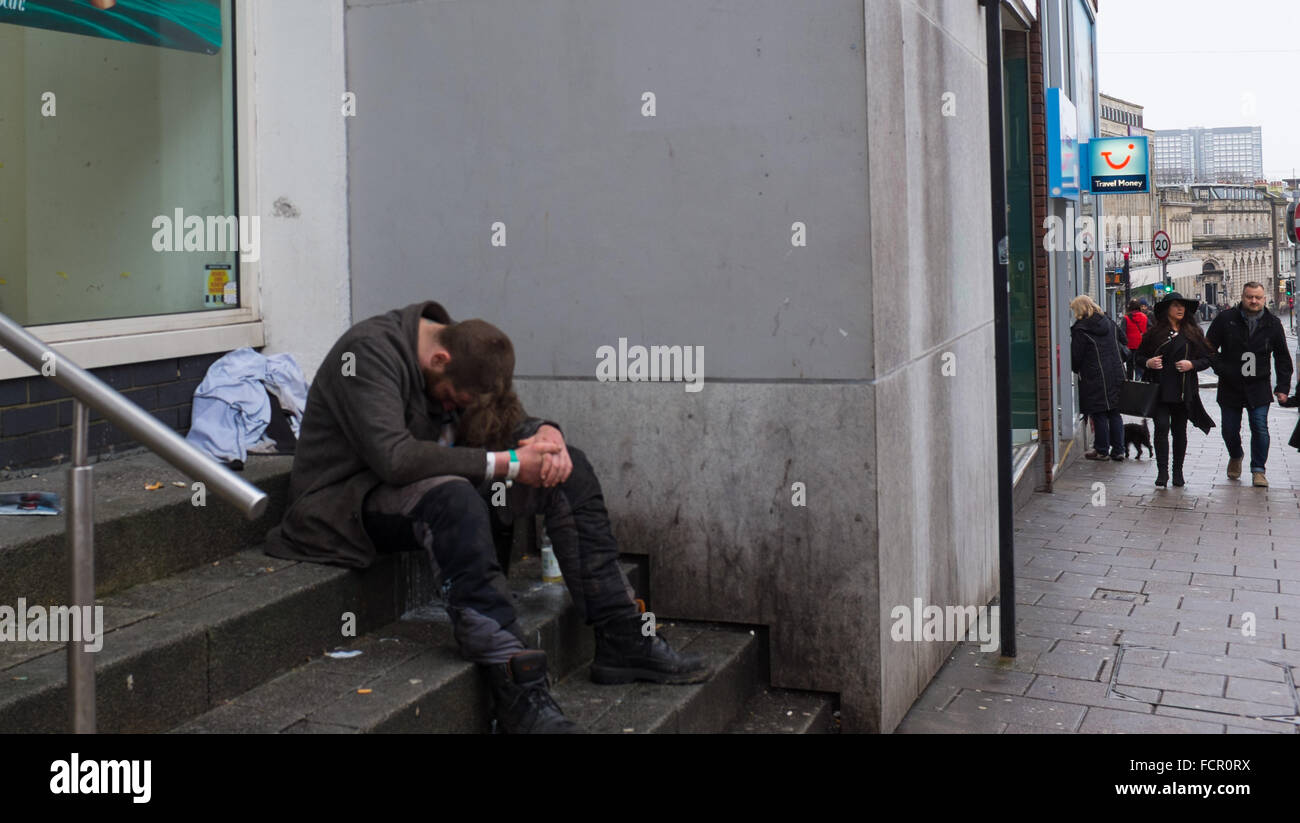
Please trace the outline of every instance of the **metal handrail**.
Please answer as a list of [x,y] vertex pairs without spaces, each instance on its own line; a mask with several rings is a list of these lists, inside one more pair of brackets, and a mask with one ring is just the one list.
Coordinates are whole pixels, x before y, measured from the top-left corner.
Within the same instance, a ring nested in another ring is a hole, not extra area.
[[[268,495],[227,469],[92,374],[55,353],[52,348],[4,314],[0,312],[0,344],[30,367],[74,395],[72,465],[69,475],[66,513],[71,585],[71,605],[78,609],[94,605],[93,466],[89,464],[89,412],[92,408],[172,465],[231,503],[250,520],[262,516],[268,504]],[[96,730],[94,663],[84,644],[68,640],[68,682],[71,698],[71,720],[74,733],[92,733]]]

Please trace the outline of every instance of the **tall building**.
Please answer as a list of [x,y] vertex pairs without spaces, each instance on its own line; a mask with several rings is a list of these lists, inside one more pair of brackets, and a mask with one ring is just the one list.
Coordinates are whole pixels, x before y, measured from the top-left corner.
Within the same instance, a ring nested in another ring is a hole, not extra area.
[[1250,184],[1263,178],[1262,155],[1262,130],[1257,126],[1211,128],[1194,127],[1189,129],[1156,131],[1153,146],[1153,159],[1157,185],[1176,185],[1196,183],[1227,183]]

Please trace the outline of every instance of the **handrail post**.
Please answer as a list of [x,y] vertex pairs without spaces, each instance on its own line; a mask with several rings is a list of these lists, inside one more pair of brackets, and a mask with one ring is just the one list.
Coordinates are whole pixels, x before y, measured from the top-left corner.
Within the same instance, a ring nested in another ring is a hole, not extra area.
[[69,473],[67,515],[71,589],[71,604],[81,619],[81,637],[69,636],[68,641],[68,664],[72,731],[78,734],[94,734],[96,729],[95,671],[93,653],[86,650],[87,632],[94,623],[91,617],[95,605],[93,517],[94,499],[93,466],[89,464],[89,407],[78,399],[73,399],[73,421],[72,466]]

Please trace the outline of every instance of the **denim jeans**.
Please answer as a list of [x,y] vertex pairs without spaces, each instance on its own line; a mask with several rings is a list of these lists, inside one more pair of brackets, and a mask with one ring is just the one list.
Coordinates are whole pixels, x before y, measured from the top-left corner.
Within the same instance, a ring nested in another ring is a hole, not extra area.
[[1098,453],[1115,457],[1122,455],[1124,451],[1123,422],[1120,411],[1116,409],[1101,413],[1090,414],[1095,430],[1094,449]]
[[[1270,436],[1268,430],[1268,418],[1269,404],[1247,410],[1251,437],[1251,462],[1250,471],[1255,472],[1264,472],[1270,445]],[[1222,435],[1231,458],[1240,458],[1244,456],[1241,440],[1242,407],[1221,406],[1221,419]]]

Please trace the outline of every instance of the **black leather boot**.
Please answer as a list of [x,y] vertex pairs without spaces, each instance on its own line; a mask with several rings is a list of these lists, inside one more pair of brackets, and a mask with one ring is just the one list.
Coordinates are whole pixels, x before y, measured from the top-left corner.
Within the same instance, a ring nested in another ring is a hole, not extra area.
[[1172,485],[1176,487],[1183,487],[1185,483],[1183,475],[1183,461],[1180,459],[1175,459],[1172,469]]
[[547,680],[546,656],[544,651],[523,651],[512,656],[508,663],[484,666],[492,696],[498,731],[509,734],[565,734],[582,733],[582,729],[565,717],[562,711],[550,695]]
[[642,680],[664,684],[689,684],[703,682],[709,678],[711,671],[703,655],[676,652],[661,635],[651,632],[653,618],[643,622],[641,614],[625,618],[618,618],[595,628],[596,649],[595,657],[590,669],[591,681],[602,684],[619,684]]

